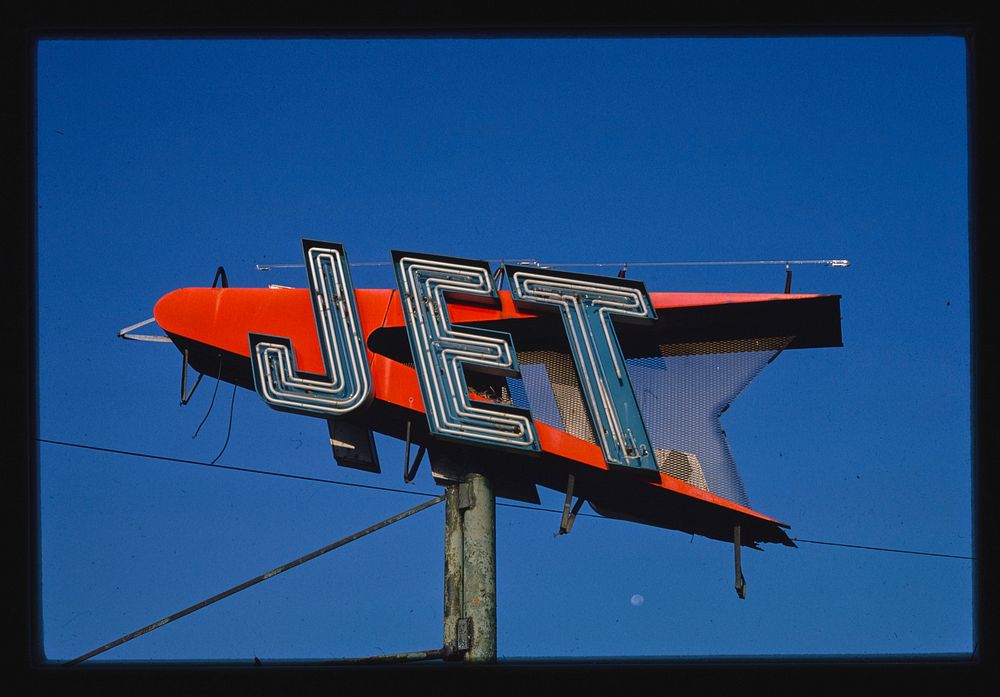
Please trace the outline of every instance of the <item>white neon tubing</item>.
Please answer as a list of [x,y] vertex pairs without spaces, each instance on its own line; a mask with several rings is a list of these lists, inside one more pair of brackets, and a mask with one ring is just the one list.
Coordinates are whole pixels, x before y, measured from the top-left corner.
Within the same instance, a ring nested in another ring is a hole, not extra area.
[[[450,324],[445,296],[449,291],[495,298],[492,275],[486,269],[461,263],[406,256],[397,260],[407,321],[414,339],[414,363],[427,400],[427,414],[433,430],[440,434],[465,439],[493,442],[501,445],[532,448],[538,440],[530,417],[502,413],[478,406],[469,399],[464,373],[465,364],[514,371],[516,356],[508,339],[457,329]],[[421,279],[421,273],[436,274]],[[451,278],[443,278],[437,274],[450,274]]]
[[[372,383],[349,280],[345,272],[346,260],[339,249],[312,247],[307,250],[310,291],[314,299],[319,343],[327,375],[319,380],[297,374],[294,357],[287,345],[266,340],[258,341],[253,347],[254,367],[259,394],[270,406],[292,410],[314,412],[331,416],[345,415],[363,406],[371,395]],[[339,322],[347,348],[346,357],[342,353],[334,331],[334,322]]]

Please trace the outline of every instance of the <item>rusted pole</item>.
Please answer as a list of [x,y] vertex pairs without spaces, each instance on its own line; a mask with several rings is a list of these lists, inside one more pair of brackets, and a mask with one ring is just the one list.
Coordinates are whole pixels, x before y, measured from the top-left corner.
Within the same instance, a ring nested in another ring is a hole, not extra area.
[[462,511],[464,556],[463,567],[463,595],[465,614],[471,621],[471,643],[469,651],[465,655],[465,662],[495,662],[497,657],[495,531],[495,500],[492,484],[485,476],[477,473],[468,473],[462,486],[468,487],[471,498],[470,506]]
[[462,586],[463,548],[463,536],[461,514],[459,507],[459,482],[446,484],[445,491],[444,608],[444,630],[443,634],[444,646],[462,650],[467,649],[464,641],[459,641],[458,631],[459,621],[463,616]]
[[466,662],[495,662],[497,653],[496,634],[495,499],[491,482],[483,475],[469,472],[459,481],[446,486],[445,501],[445,577],[444,644],[458,651]]

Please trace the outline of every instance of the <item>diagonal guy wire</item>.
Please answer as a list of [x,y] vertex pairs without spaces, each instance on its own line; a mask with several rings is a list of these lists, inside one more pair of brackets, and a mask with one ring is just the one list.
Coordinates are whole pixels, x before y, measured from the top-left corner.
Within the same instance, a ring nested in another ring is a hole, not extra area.
[[419,512],[444,500],[445,496],[441,495],[335,542],[238,585],[122,637],[90,651],[63,664],[67,666],[74,666],[94,656],[151,631],[238,592],[322,555],[346,544]]

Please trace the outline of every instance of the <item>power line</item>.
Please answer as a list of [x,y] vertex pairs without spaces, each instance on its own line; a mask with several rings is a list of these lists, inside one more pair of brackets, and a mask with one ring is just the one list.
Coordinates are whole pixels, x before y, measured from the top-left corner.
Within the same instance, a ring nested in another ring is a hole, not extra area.
[[298,480],[334,484],[352,487],[432,497],[437,495],[430,493],[343,481],[257,469],[226,465],[188,459],[89,445],[41,438],[37,438],[37,442],[121,455],[145,458],[184,464],[248,473],[272,476]]
[[792,541],[814,544],[876,551],[938,557],[971,560],[976,560],[976,557],[961,555],[957,555],[891,548],[850,544],[825,541],[812,540],[793,537]]
[[441,495],[436,498],[421,504],[314,551],[200,602],[86,653],[67,662],[65,666],[72,666],[138,637],[225,598],[338,548],[369,534],[424,510],[444,500],[445,496]]
[[[333,484],[396,493],[433,497],[437,494],[414,490],[371,485],[249,468],[217,464],[194,460],[68,442],[41,438],[36,438],[38,442],[109,453],[167,461],[183,464],[189,464],[247,473],[273,476],[312,482]],[[793,537],[794,542],[894,553],[968,560],[977,560],[974,556],[948,554],[922,551],[815,540]],[[497,501],[495,505],[509,508],[562,514],[562,510],[542,507],[502,502]],[[601,519],[608,519],[604,516],[579,512],[577,516]]]

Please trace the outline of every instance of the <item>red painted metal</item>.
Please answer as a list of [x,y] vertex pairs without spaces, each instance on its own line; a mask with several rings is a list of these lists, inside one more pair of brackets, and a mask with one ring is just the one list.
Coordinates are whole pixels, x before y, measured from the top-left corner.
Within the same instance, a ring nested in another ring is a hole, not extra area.
[[[161,328],[177,343],[224,353],[249,362],[249,332],[290,338],[299,370],[318,374],[324,371],[308,289],[260,288],[185,288],[171,292],[159,300],[154,309],[154,317]],[[536,423],[542,454],[536,465],[547,469],[563,467],[565,472],[602,473],[617,486],[654,489],[673,493],[774,526],[788,527],[776,520],[663,473],[655,480],[642,480],[610,470],[599,447],[541,422]],[[415,369],[410,366],[367,349],[373,377],[374,399],[386,406],[404,410],[410,420],[425,412]],[[771,302],[794,302],[824,296],[796,294],[698,293],[651,292],[650,297],[656,310]],[[355,295],[366,342],[378,328],[404,328],[403,312],[397,291],[388,289],[356,289]],[[453,324],[538,318],[538,315],[515,308],[508,291],[499,292],[499,307],[452,302],[447,308]],[[373,428],[394,434],[399,431],[399,423],[383,430],[373,423]],[[471,399],[484,399],[472,392]]]

